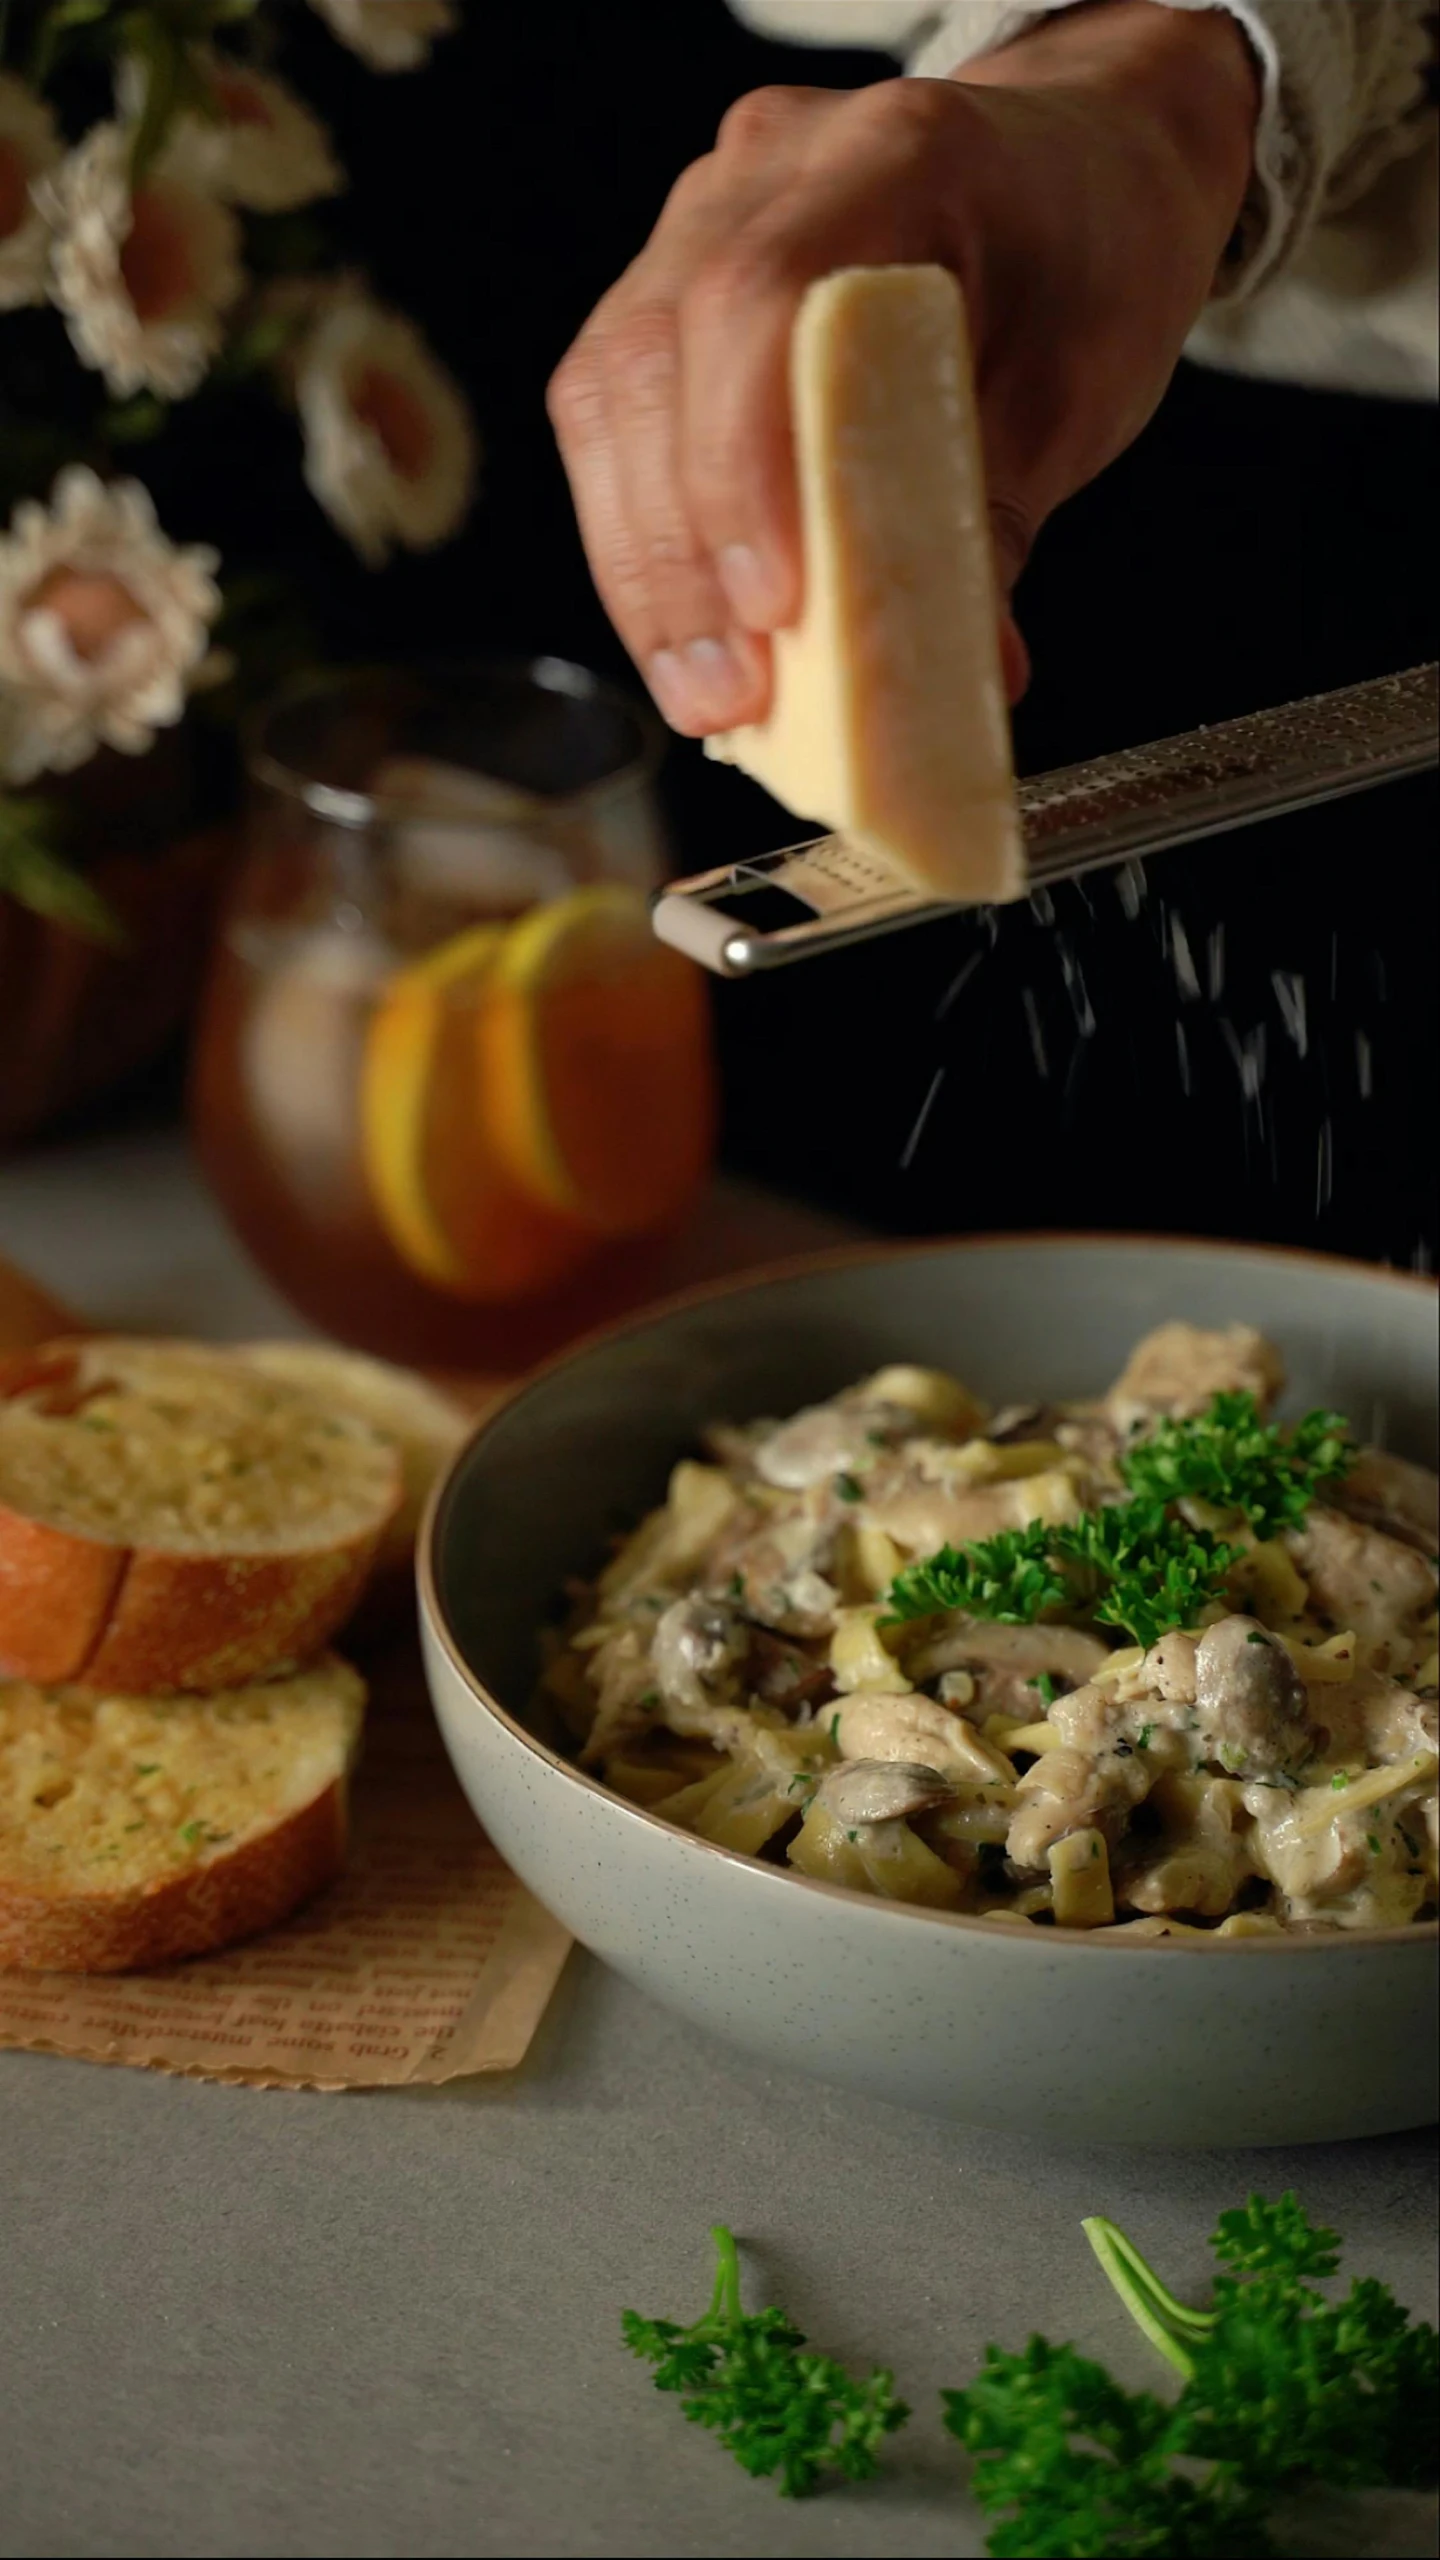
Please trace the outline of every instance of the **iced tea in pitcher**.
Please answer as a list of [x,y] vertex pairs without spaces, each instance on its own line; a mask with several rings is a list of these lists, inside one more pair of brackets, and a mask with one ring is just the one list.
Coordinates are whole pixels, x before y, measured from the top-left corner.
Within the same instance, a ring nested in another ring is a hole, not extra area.
[[580,670],[545,659],[523,668],[348,676],[313,682],[268,712],[253,740],[248,851],[219,943],[198,1037],[192,1088],[194,1134],[208,1178],[252,1255],[303,1314],[347,1342],[410,1362],[505,1371],[644,1295],[647,1271],[702,1184],[710,1159],[715,1104],[707,1003],[700,972],[652,939],[646,897],[665,867],[652,778],[658,743],[645,715]]

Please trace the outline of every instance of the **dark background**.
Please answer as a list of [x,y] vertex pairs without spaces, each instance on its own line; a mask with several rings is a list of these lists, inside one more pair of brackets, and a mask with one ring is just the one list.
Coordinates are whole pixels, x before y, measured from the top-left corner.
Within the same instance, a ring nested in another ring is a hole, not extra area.
[[[1153,862],[1139,914],[1126,917],[1111,879],[1058,893],[1052,920],[1023,908],[922,931],[749,986],[717,989],[730,1165],[896,1230],[1072,1225],[1242,1234],[1430,1266],[1436,1237],[1430,1140],[1435,1086],[1434,784],[1427,780]],[[719,0],[625,0],[527,10],[486,0],[420,77],[373,77],[297,7],[285,68],[333,123],[355,187],[340,227],[381,292],[415,314],[473,396],[487,453],[480,502],[466,535],[445,553],[366,579],[297,485],[291,428],[257,418],[236,430],[235,524],[301,573],[331,632],[360,653],[554,651],[630,677],[590,586],[542,404],[545,380],[596,299],[641,244],[676,173],[707,146],[728,102],[765,80],[846,86],[891,73],[886,57],[768,46],[736,25]],[[1018,598],[1036,677],[1016,722],[1019,763],[1032,771],[1435,655],[1433,410],[1234,382],[1187,366],[1141,442],[1047,531]],[[754,786],[677,743],[666,776],[678,865],[688,870],[785,839],[791,824]]]

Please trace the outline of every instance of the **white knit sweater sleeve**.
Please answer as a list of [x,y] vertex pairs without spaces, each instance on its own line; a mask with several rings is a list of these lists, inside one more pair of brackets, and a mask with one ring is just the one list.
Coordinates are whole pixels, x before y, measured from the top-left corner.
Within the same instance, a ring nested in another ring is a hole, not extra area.
[[[1202,361],[1257,375],[1406,397],[1434,397],[1440,376],[1437,336],[1437,123],[1434,94],[1437,0],[1162,0],[1175,8],[1224,7],[1243,25],[1263,76],[1254,173],[1239,225],[1188,350]],[[912,75],[945,76],[1022,35],[1028,26],[1077,0],[891,0],[729,0],[737,16],[771,37],[818,44],[876,46],[901,56]]]
[[[1251,292],[1296,259],[1312,227],[1357,202],[1385,166],[1423,140],[1427,110],[1426,70],[1435,53],[1435,0],[1164,0],[1175,8],[1226,7],[1243,25],[1263,74],[1263,98],[1256,142],[1255,176],[1232,256],[1216,281],[1218,295]],[[911,73],[942,77],[1019,36],[1033,21],[1075,4],[1074,0],[924,0],[731,0],[737,14],[765,33],[793,41],[878,46],[904,55]]]
[[[1253,292],[1299,259],[1314,225],[1344,212],[1367,192],[1384,167],[1424,140],[1427,118],[1426,67],[1433,54],[1436,12],[1433,0],[1164,0],[1175,8],[1226,7],[1244,28],[1262,72],[1262,102],[1256,137],[1254,177],[1232,254],[1215,280],[1218,297]],[[919,33],[907,67],[917,73],[943,76],[1018,36],[1034,20],[1075,4],[1075,0],[950,0]]]

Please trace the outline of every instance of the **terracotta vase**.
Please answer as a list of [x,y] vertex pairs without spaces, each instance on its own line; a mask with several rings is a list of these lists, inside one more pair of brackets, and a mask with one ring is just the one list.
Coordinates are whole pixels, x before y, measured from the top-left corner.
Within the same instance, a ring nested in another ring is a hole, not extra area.
[[188,1015],[201,981],[218,904],[234,854],[231,822],[198,823],[192,759],[184,736],[171,736],[143,759],[101,755],[57,788],[67,805],[69,847],[88,846],[85,875],[113,909],[125,932],[123,948],[101,945],[0,896],[0,1146],[14,1142],[91,1102],[157,1055]]

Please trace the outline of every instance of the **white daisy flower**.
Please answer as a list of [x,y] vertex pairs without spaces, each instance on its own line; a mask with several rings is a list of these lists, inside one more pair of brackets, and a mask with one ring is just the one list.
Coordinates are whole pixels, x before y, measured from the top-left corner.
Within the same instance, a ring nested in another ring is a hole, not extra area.
[[336,304],[302,343],[294,364],[294,389],[305,437],[305,478],[315,496],[370,566],[381,565],[394,545],[427,550],[453,534],[469,508],[477,462],[477,442],[464,396],[410,321],[355,293]]
[[159,528],[149,494],[134,480],[105,484],[86,466],[74,465],[59,474],[48,506],[31,499],[16,506],[8,533],[0,533],[0,778],[24,785],[43,771],[72,771],[103,745],[137,755],[151,747],[156,731],[180,720],[189,691],[204,678],[210,629],[222,599],[215,578],[219,555],[206,546],[176,547]]
[[73,344],[84,363],[101,372],[112,395],[124,399],[143,389],[172,400],[194,392],[223,339],[225,314],[243,289],[239,226],[233,213],[180,167],[156,166],[132,193],[128,173],[129,137],[120,124],[97,125],[37,192],[53,232],[50,296],[65,315]]
[[338,38],[378,72],[397,72],[417,68],[427,60],[435,38],[451,33],[459,22],[453,0],[311,0]]
[[63,150],[48,108],[23,81],[0,72],[0,312],[45,301],[49,248],[48,228],[30,190],[60,162]]
[[[163,167],[180,171],[200,188],[247,209],[266,213],[292,210],[341,191],[346,182],[323,125],[281,80],[212,49],[196,46],[193,55],[217,110],[215,119],[187,113],[172,126],[163,156]],[[144,107],[148,69],[136,55],[125,56],[117,86],[117,104],[122,121],[133,127]]]

